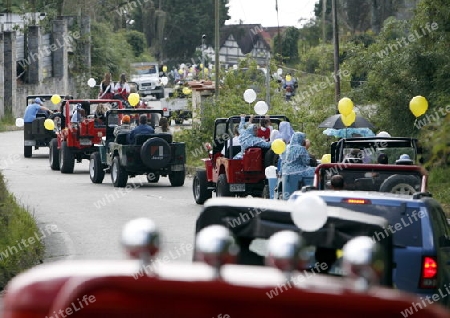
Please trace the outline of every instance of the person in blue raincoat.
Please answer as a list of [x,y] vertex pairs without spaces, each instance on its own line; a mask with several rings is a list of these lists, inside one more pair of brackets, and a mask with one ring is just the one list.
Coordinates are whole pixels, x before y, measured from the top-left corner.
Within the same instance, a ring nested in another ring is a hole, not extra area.
[[257,137],[257,125],[250,123],[245,129],[245,116],[241,114],[241,121],[239,127],[239,139],[241,146],[241,151],[235,155],[233,159],[242,159],[245,151],[248,148],[252,147],[271,148],[271,142],[266,142],[263,138]]
[[283,141],[287,144],[289,144],[291,138],[294,133],[294,131],[290,123],[286,121],[282,121],[279,125],[279,138],[283,139]]
[[281,156],[282,161],[281,165],[282,185],[283,199],[288,200],[291,194],[295,191],[299,189],[300,185],[311,185],[314,176],[315,168],[310,166],[310,156],[305,146],[305,134],[301,132],[295,132],[291,138],[290,142],[285,151]]

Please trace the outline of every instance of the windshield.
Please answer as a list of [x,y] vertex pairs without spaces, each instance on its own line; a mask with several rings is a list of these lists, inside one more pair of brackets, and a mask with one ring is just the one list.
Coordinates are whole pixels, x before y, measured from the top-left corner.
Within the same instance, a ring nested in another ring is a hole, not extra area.
[[389,164],[395,164],[397,160],[399,160],[401,155],[407,154],[412,161],[416,160],[414,148],[408,147],[398,147],[380,148],[365,147],[367,148],[361,148],[347,148],[343,149],[343,158],[360,158],[363,163],[374,164],[379,163],[378,160],[379,158],[384,157],[386,161],[382,163]]
[[139,75],[157,74],[157,70],[156,65],[143,65],[141,66],[135,66],[134,68],[134,72],[132,73]]
[[381,192],[394,192],[394,190],[402,191],[400,190],[408,188],[409,192],[404,194],[411,194],[417,191],[420,191],[422,177],[419,171],[382,170],[372,170],[368,171],[367,169],[355,170],[345,170],[345,166],[342,165],[333,167],[321,169],[319,189],[322,190],[327,190],[332,189],[331,184],[331,178],[335,175],[341,175],[344,180],[344,190],[372,191]]

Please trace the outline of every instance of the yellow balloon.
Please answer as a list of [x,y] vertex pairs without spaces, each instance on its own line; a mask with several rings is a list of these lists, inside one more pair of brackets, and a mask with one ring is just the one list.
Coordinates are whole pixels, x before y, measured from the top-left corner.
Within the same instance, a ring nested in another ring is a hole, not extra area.
[[340,258],[343,257],[343,253],[342,249],[338,249],[337,251],[336,249],[336,256],[338,260]]
[[129,102],[131,106],[135,107],[139,102],[139,100],[140,98],[138,93],[131,93],[128,98],[128,102]]
[[165,74],[167,71],[167,67],[165,64],[162,69]]
[[286,81],[291,81],[292,79],[293,78],[289,75],[286,76]]
[[345,116],[341,114],[341,117],[342,121],[346,127],[348,127],[352,125],[355,122],[356,118],[356,114],[352,109],[352,111],[349,115]]
[[55,124],[54,126],[54,121],[50,119],[46,119],[44,122],[44,126],[46,130],[54,130]]
[[424,114],[425,114],[428,108],[428,103],[425,97],[421,96],[416,96],[412,98],[409,104],[410,111],[414,114],[415,117],[419,117]]
[[199,65],[200,69],[203,69],[204,65],[202,64]]
[[183,74],[185,72],[181,69],[179,69],[178,72],[179,74]]
[[51,98],[51,102],[56,105],[57,104],[61,102],[61,98],[58,94],[54,94]]
[[187,86],[186,88],[185,86],[182,90],[183,94],[188,95],[193,91],[189,88]]
[[331,154],[324,154],[321,159],[321,163],[331,163]]
[[348,116],[352,112],[354,107],[353,103],[350,98],[344,97],[339,101],[338,106],[339,113],[343,115],[344,116]]
[[271,149],[273,150],[275,154],[281,154],[285,151],[286,147],[286,146],[285,142],[281,139],[277,139],[273,141],[271,145]]

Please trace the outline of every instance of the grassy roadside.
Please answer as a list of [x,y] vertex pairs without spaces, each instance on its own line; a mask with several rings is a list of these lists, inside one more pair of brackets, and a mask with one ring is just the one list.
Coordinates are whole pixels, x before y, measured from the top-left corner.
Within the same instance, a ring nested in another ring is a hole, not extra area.
[[32,215],[24,208],[20,206],[12,194],[8,193],[3,175],[0,172],[0,290],[2,290],[10,279],[21,272],[39,263],[44,254],[44,247],[42,241],[36,238],[43,236],[39,230]]
[[16,127],[15,124],[15,118],[11,115],[6,115],[0,119],[0,132],[2,132],[14,130],[18,130],[21,128]]
[[444,167],[446,168],[439,167],[441,168],[435,168],[430,171],[428,186],[429,184],[429,190],[435,199],[440,202],[446,214],[447,218],[450,218],[450,167]]

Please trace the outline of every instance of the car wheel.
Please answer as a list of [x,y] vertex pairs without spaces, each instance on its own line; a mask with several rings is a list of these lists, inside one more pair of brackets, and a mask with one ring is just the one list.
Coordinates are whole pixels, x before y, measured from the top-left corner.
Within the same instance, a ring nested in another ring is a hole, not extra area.
[[90,156],[89,168],[90,178],[93,183],[102,183],[103,180],[105,175],[105,171],[103,169],[103,165],[101,161],[100,153],[99,152],[95,152],[90,155]]
[[197,171],[195,177],[194,175],[193,184],[193,193],[195,201],[198,204],[202,204],[208,199],[212,197],[212,191],[208,189],[208,184],[207,175],[205,170],[199,170],[201,171]]
[[128,175],[124,167],[121,166],[120,163],[119,159],[116,155],[113,160],[111,168],[111,176],[112,182],[114,187],[125,187],[127,183],[128,177]]
[[184,185],[185,175],[185,170],[181,170],[183,171],[172,171],[169,175],[169,180],[171,184],[172,187],[179,187]]
[[60,170],[59,153],[59,151],[57,147],[57,139],[53,138],[50,142],[49,147],[49,163],[52,170]]
[[229,185],[225,174],[221,174],[218,178],[216,188],[216,197],[231,197],[232,195],[229,189]]
[[420,191],[421,184],[421,180],[415,176],[407,175],[392,175],[383,182],[380,187],[380,192],[388,192],[392,193],[401,194],[411,195],[415,193]]
[[65,141],[61,143],[61,148],[59,153],[60,169],[61,173],[73,173],[75,160],[73,155],[71,151],[67,145],[67,141],[66,143]]
[[32,157],[32,146],[24,146],[24,156],[25,158],[29,158]]
[[147,179],[149,183],[158,183],[160,178],[160,175],[156,173],[155,173],[152,172],[147,174]]

